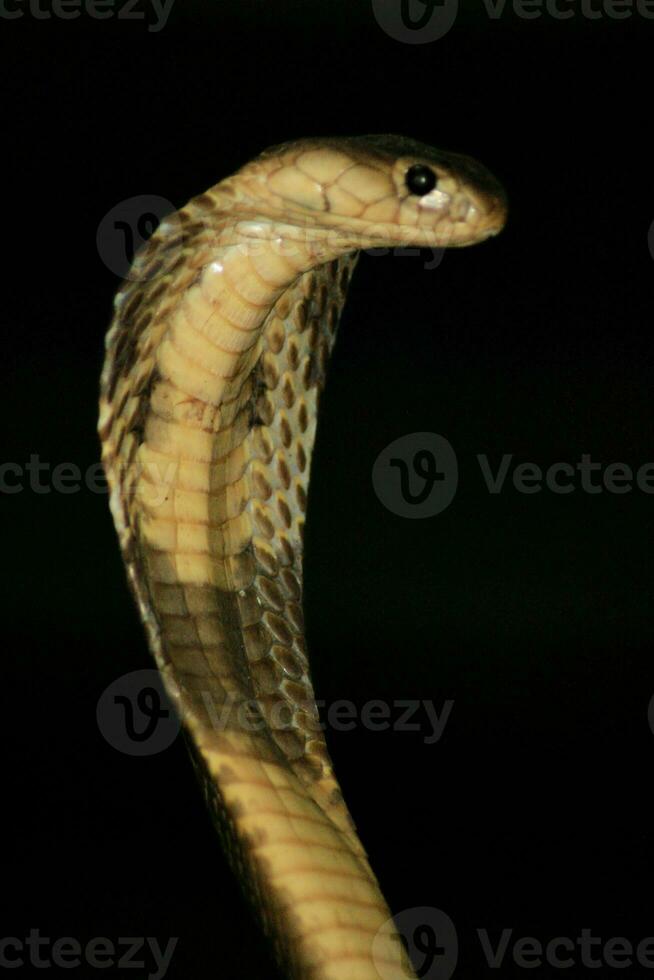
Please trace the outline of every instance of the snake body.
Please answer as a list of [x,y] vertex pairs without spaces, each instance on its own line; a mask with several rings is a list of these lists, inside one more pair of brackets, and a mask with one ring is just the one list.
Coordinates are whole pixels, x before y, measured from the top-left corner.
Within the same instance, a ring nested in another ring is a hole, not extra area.
[[285,975],[304,980],[373,980],[414,976],[338,787],[319,722],[304,644],[302,612],[302,539],[318,401],[347,288],[360,249],[381,246],[456,246],[472,244],[500,231],[505,219],[505,198],[495,179],[476,162],[396,136],[297,140],[269,150],[165,220],[136,257],[130,275],[116,296],[101,383],[99,431],[112,511],[129,577],[164,684],[179,711],[206,798],[230,861],[258,916]]

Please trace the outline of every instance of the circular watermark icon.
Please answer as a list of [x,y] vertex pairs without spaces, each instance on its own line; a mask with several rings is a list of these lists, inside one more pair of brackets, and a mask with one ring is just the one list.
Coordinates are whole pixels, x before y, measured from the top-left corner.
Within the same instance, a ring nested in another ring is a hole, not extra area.
[[651,731],[654,735],[654,694],[649,701],[647,714],[648,718],[648,723]]
[[99,699],[96,712],[97,724],[105,740],[116,750],[132,756],[146,756],[156,754],[168,748],[176,738],[180,728],[180,720],[165,691],[160,673],[154,669],[145,669],[131,672],[118,678],[107,687]]
[[391,511],[399,516],[415,519],[432,517],[444,510],[453,500],[458,484],[458,467],[456,455],[450,443],[441,435],[429,432],[415,432],[396,439],[381,452],[373,465],[372,474],[373,487],[380,501]]
[[395,40],[411,44],[422,44],[432,42],[444,36],[453,27],[458,11],[458,0],[372,0],[372,4],[374,15],[382,30]]
[[[405,910],[394,916],[392,921],[406,947],[411,964],[420,980],[450,980],[455,970],[458,959],[458,938],[455,926],[450,917],[443,911],[433,907],[413,907]],[[397,967],[385,958],[389,921],[378,932],[373,940],[372,949],[373,960],[381,980],[397,980]]]
[[135,255],[141,247],[152,235],[164,218],[168,218],[169,223],[177,222],[172,213],[177,209],[172,203],[163,197],[155,195],[138,195],[120,202],[108,211],[99,224],[96,239],[97,250],[104,265],[111,271],[121,278],[136,281],[146,280],[156,275],[156,271],[149,270],[146,263],[141,270],[137,264],[133,265]]

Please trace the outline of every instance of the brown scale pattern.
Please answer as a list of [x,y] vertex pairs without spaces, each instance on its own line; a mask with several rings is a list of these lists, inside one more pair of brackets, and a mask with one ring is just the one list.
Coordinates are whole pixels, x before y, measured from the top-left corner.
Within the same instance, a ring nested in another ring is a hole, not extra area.
[[[337,792],[318,716],[305,650],[302,605],[302,538],[318,398],[325,379],[326,368],[354,259],[348,256],[305,274],[275,305],[264,328],[262,351],[255,377],[262,383],[256,411],[262,423],[253,440],[266,446],[265,456],[252,469],[252,498],[247,506],[253,518],[252,552],[255,560],[255,577],[248,593],[259,612],[257,632],[248,648],[256,696],[275,740],[303,780],[325,780],[330,792]],[[328,296],[331,300],[327,317]]]
[[[189,397],[183,400],[157,372],[154,355],[177,299],[198,278],[215,237],[206,224],[191,219],[194,201],[177,215],[174,233],[158,232],[137,258],[131,277],[116,298],[117,318],[107,338],[107,357],[103,377],[103,397],[111,408],[110,421],[100,425],[101,439],[114,442],[112,464],[121,493],[113,496],[131,583],[162,666],[173,660],[176,684],[181,684],[185,706],[206,728],[215,728],[215,712],[228,697],[234,706],[257,699],[269,732],[256,737],[263,757],[276,758],[265,737],[269,734],[304,783],[323,783],[330,798],[340,801],[315,706],[304,640],[302,608],[302,536],[318,400],[355,256],[346,256],[302,275],[278,300],[266,320],[255,371],[243,368],[218,408]],[[174,418],[196,429],[215,433],[228,426],[229,452],[241,442],[249,483],[249,509],[253,532],[248,550],[230,561],[245,588],[232,591],[185,584],[180,594],[174,569],[166,554],[145,546],[133,546],[140,518],[133,510],[138,473],[136,454],[154,420]],[[212,681],[207,692],[207,671]]]

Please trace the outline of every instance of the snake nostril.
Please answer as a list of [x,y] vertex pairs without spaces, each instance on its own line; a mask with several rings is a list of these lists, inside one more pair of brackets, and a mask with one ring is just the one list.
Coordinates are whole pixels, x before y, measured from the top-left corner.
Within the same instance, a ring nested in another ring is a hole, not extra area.
[[450,219],[457,222],[474,223],[477,219],[478,211],[472,203],[464,197],[460,197],[452,202],[450,206],[449,213]]

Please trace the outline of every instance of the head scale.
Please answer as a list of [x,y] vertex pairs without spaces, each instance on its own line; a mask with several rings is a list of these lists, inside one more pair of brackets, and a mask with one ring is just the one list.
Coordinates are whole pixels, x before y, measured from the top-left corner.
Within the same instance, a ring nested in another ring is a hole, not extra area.
[[239,172],[239,183],[247,190],[241,206],[265,218],[283,222],[285,229],[295,226],[308,235],[337,232],[350,247],[364,248],[377,245],[460,246],[476,243],[498,233],[506,221],[506,198],[500,184],[483,166],[467,156],[441,151],[405,137],[389,135],[303,139],[270,148]]

